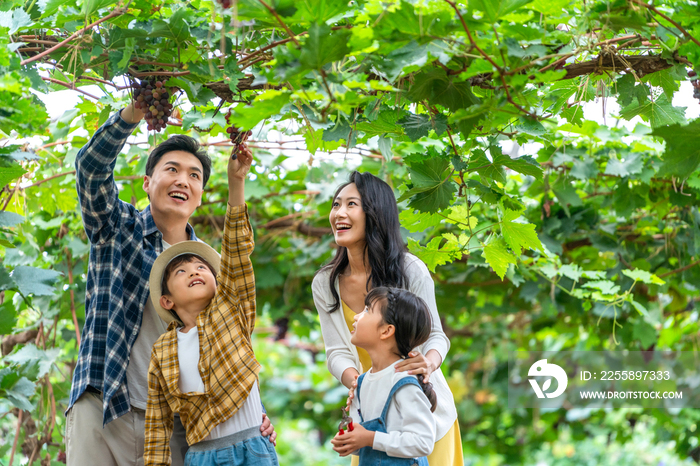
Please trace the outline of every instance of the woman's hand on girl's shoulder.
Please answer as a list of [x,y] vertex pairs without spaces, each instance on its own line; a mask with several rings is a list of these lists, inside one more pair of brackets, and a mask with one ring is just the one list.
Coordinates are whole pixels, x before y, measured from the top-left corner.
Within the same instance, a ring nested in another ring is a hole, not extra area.
[[373,446],[374,436],[375,432],[366,429],[358,423],[354,423],[354,431],[349,431],[343,434],[338,433],[331,441],[334,450],[341,456],[347,456],[360,449],[367,446],[371,447]]
[[409,352],[409,358],[397,363],[395,367],[396,372],[401,372],[408,371],[408,374],[415,375],[423,374],[425,383],[428,383],[430,375],[434,372],[435,368],[434,363],[424,355],[422,353],[415,351]]

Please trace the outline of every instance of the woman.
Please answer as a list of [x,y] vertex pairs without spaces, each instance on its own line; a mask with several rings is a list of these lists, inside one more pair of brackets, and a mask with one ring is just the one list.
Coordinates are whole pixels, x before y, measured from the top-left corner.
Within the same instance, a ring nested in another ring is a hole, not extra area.
[[[380,286],[405,288],[419,296],[428,304],[432,317],[432,327],[429,339],[395,368],[399,371],[407,371],[411,374],[424,374],[424,380],[433,384],[439,400],[435,414],[437,439],[433,453],[427,458],[430,466],[463,465],[461,439],[454,400],[442,372],[438,370],[451,344],[442,329],[435,301],[434,284],[425,264],[416,257],[406,252],[401,236],[397,205],[392,189],[384,182],[371,174],[354,171],[350,176],[349,182],[340,186],[335,194],[329,218],[338,248],[335,258],[317,273],[312,286],[314,300],[320,319],[329,370],[342,383],[350,389],[358,376],[370,369],[371,363],[367,353],[350,342],[353,316],[363,311],[365,297],[372,288]],[[357,464],[357,457],[353,457],[353,464]]]

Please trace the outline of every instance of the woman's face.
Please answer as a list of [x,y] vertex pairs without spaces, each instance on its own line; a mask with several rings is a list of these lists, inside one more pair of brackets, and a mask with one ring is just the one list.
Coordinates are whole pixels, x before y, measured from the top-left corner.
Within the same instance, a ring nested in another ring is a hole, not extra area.
[[365,226],[366,217],[362,207],[361,197],[355,184],[351,183],[341,190],[333,201],[332,209],[329,216],[329,220],[333,231],[336,243],[340,246],[349,247],[365,243]]

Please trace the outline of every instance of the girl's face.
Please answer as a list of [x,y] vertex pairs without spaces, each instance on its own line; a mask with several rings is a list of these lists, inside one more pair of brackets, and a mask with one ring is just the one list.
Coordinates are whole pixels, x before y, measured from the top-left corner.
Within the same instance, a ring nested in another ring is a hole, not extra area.
[[379,306],[379,302],[377,299],[370,308],[366,307],[361,313],[354,315],[353,331],[351,333],[351,343],[358,347],[365,348],[375,345],[380,339],[381,329],[385,324]]
[[333,205],[329,216],[329,220],[333,231],[336,243],[340,246],[347,247],[365,243],[365,233],[366,217],[362,207],[361,198],[360,194],[355,184],[351,183],[341,190],[333,201]]

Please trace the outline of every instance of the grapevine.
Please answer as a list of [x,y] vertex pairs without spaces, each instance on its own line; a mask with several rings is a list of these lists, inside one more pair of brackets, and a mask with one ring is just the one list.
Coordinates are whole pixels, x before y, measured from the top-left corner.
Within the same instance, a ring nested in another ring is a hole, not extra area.
[[160,80],[142,80],[137,83],[133,92],[134,106],[144,112],[148,131],[154,130],[158,132],[164,129],[172,112],[173,106],[169,100],[171,96]]

